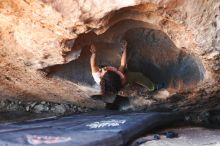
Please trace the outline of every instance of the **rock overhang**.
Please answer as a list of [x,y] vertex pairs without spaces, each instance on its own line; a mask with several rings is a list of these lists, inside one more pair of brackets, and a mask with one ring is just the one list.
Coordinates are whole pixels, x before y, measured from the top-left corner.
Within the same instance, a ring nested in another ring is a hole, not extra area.
[[[1,32],[1,53],[2,91],[2,96],[9,95],[14,97],[21,96],[32,96],[37,98],[48,97],[52,100],[56,99],[73,101],[78,98],[72,95],[76,89],[79,93],[78,95],[86,96],[87,92],[81,91],[81,87],[75,86],[75,83],[67,83],[62,80],[47,79],[36,70],[42,69],[59,64],[64,64],[79,57],[81,48],[76,48],[75,56],[66,61],[66,55],[73,51],[74,53],[74,40],[83,34],[94,32],[93,36],[104,37],[106,42],[111,43],[113,37],[108,37],[108,30],[117,23],[127,20],[132,21],[139,21],[147,23],[147,29],[156,29],[166,34],[172,41],[176,47],[192,56],[192,58],[184,58],[185,63],[193,65],[192,61],[197,64],[199,76],[197,80],[204,79],[195,91],[203,91],[214,94],[213,90],[219,90],[218,84],[219,78],[219,49],[218,45],[219,33],[219,2],[215,1],[174,1],[170,0],[166,1],[133,1],[116,3],[115,1],[104,1],[105,5],[97,1],[93,1],[93,5],[88,3],[92,1],[86,1],[89,5],[85,5],[80,1],[73,1],[69,0],[63,1],[33,1],[29,0],[25,1],[20,1],[16,4],[10,0],[1,2],[1,16],[0,20]],[[71,40],[68,48],[62,43],[68,40]],[[75,90],[72,93],[68,94],[67,90]],[[52,88],[51,82],[56,83]],[[120,41],[120,38],[115,39]],[[58,91],[53,90],[58,88]],[[15,92],[10,90],[17,90]]]

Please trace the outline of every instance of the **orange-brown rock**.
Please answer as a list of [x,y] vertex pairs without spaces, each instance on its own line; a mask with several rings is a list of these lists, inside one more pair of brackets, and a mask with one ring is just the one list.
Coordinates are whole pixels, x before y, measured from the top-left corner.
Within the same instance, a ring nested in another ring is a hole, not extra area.
[[[210,1],[204,0],[107,0],[22,0],[15,1],[11,0],[0,0],[0,97],[3,98],[33,100],[46,100],[58,102],[73,102],[80,105],[90,107],[104,107],[103,103],[91,100],[89,97],[94,90],[89,87],[59,78],[51,78],[46,76],[47,73],[42,71],[46,68],[64,64],[76,60],[80,55],[82,49],[94,42],[106,42],[117,45],[120,38],[115,39],[115,35],[123,36],[129,29],[141,27],[160,31],[166,34],[179,50],[174,53],[173,56],[179,56],[181,52],[197,57],[201,62],[204,68],[204,78],[189,90],[184,90],[184,95],[187,91],[187,99],[209,98],[214,96],[219,97],[220,85],[220,2],[217,0]],[[182,92],[182,89],[172,88],[168,92]],[[161,60],[157,58],[150,58],[156,62]],[[141,23],[122,23],[126,21],[137,22]],[[117,24],[120,29],[111,28]],[[166,52],[161,54],[161,57],[166,56]],[[139,97],[138,101],[146,100]]]

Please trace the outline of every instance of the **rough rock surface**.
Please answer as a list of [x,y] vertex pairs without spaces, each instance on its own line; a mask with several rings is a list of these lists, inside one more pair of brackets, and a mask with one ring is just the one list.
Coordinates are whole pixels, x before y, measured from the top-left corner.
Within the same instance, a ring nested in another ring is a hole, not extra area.
[[20,101],[12,100],[1,100],[0,105],[0,112],[5,112],[9,111],[12,112],[21,111],[35,113],[50,113],[65,114],[72,113],[85,112],[89,110],[89,109],[81,107],[71,103],[58,103],[42,101],[32,101],[26,102],[28,101],[24,101],[18,100]]
[[[207,103],[210,97],[218,100],[220,88],[220,21],[220,2],[217,0],[210,1],[204,0],[110,0],[43,0],[39,1],[29,0],[21,0],[17,1],[9,0],[0,0],[0,80],[0,95],[1,99],[45,100],[49,101],[60,102],[69,101],[81,106],[103,108],[104,104],[101,102],[93,101],[89,97],[94,90],[85,86],[72,82],[57,78],[49,78],[41,70],[58,64],[61,65],[77,59],[80,55],[81,49],[92,42],[103,41],[110,43],[117,43],[120,39],[113,40],[114,28],[111,33],[108,30],[111,26],[124,20],[133,20],[145,22],[144,28],[159,30],[167,34],[177,48],[200,59],[204,67],[204,79],[189,90],[175,89],[169,89],[169,94],[182,93],[184,96],[177,105],[187,105],[194,101],[193,105],[201,105],[200,102]],[[145,107],[152,101],[147,101],[139,96],[135,102],[141,104]],[[133,24],[123,26],[127,29],[138,27]],[[61,113],[64,111],[63,107],[54,106]],[[214,105],[208,109],[219,109],[219,105]],[[36,108],[36,110],[44,109],[42,105]],[[161,99],[154,102],[160,103]],[[167,97],[163,101],[167,102]],[[90,35],[83,35],[92,33]],[[198,106],[197,109],[202,108]]]

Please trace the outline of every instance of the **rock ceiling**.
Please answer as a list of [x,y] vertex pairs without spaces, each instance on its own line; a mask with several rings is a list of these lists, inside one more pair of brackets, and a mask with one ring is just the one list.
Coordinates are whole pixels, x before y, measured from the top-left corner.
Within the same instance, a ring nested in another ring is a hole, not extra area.
[[[142,21],[145,28],[157,30],[163,32],[170,38],[177,48],[187,53],[198,57],[201,61],[204,67],[204,78],[193,91],[196,97],[201,94],[210,97],[219,93],[220,71],[220,4],[219,0],[155,0],[40,0],[21,0],[17,1],[11,0],[0,0],[0,77],[0,98],[6,98],[32,100],[46,100],[60,102],[70,101],[88,107],[103,107],[103,103],[97,103],[89,98],[92,89],[75,83],[57,78],[48,78],[42,70],[48,67],[65,64],[76,59],[80,56],[80,50],[85,46],[96,40],[94,38],[101,39],[113,43],[111,35],[114,34],[114,30],[108,31],[110,27],[119,22],[126,20]],[[74,42],[82,35],[89,33],[93,34],[78,44]],[[132,28],[137,27],[136,24],[126,24],[123,28]]]

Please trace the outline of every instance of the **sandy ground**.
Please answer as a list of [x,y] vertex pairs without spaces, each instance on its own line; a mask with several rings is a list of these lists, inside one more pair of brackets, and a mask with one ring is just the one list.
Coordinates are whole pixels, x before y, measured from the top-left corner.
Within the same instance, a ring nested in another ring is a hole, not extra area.
[[[209,129],[197,127],[189,127],[185,128],[179,128],[167,129],[161,132],[168,131],[172,131],[178,133],[179,137],[177,138],[170,139],[165,137],[166,136],[160,136],[161,139],[160,140],[156,140],[148,141],[138,146],[220,146],[220,129]],[[153,134],[150,134],[145,137],[140,138],[142,139],[151,139],[153,138]]]

